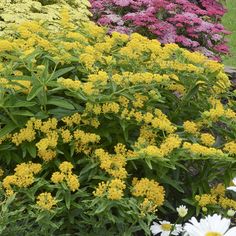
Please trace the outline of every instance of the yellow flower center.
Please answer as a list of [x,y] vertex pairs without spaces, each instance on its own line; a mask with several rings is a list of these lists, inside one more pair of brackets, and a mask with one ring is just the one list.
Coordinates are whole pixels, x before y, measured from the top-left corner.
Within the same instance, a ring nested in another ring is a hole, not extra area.
[[170,224],[162,224],[161,227],[163,231],[171,231],[172,225]]
[[204,235],[206,236],[224,236],[220,233],[216,232],[209,232]]

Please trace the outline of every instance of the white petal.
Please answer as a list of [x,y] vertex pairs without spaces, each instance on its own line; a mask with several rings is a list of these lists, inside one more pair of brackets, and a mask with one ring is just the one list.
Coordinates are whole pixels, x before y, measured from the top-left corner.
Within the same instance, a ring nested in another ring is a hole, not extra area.
[[199,228],[202,232],[206,232],[209,231],[211,223],[210,224],[211,218],[208,218],[211,216],[207,216],[205,219],[201,219],[200,221],[200,225]]
[[235,178],[231,181],[233,181],[234,185],[236,185],[236,177],[233,177]]
[[162,231],[161,236],[169,236],[170,235],[170,231]]
[[219,226],[221,226],[220,229],[222,231],[219,231],[223,234],[229,229],[231,221],[229,220],[231,219],[223,218],[222,219],[220,224],[219,222]]
[[227,190],[231,190],[235,192],[236,192],[236,187],[235,186],[234,186],[227,187]]
[[151,231],[153,235],[155,235],[161,232],[161,230],[162,232],[161,227],[158,223],[154,222],[153,223],[153,224],[150,228]]
[[167,224],[171,224],[171,222],[163,220],[164,221],[159,221],[160,223],[160,225]]
[[175,228],[172,233],[172,235],[179,235],[180,231],[181,233],[183,229],[182,226],[183,225],[177,224],[176,223]]
[[196,226],[192,224],[188,223],[187,222],[184,226],[184,231],[186,231],[187,235],[190,236],[203,236],[205,235],[202,230],[198,227],[199,225]]
[[210,215],[206,217],[206,221],[207,220],[209,225],[207,231],[214,231],[219,233],[223,233],[220,231],[221,223],[221,215],[215,214],[212,216],[210,216]]
[[234,227],[230,229],[224,236],[235,236],[236,234],[236,227]]

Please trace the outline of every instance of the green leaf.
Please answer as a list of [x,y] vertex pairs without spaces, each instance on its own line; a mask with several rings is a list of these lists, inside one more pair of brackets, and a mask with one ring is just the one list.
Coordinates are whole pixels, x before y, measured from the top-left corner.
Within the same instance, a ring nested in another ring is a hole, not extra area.
[[30,116],[30,117],[35,115],[31,112],[27,110],[20,110],[18,111],[14,111],[10,112],[14,115],[23,116]]
[[54,80],[59,77],[67,73],[75,68],[76,67],[69,67],[61,69],[60,69],[53,73],[49,79],[50,80]]
[[65,199],[66,208],[69,210],[71,205],[71,193],[68,191],[66,191],[64,195]]
[[12,105],[6,105],[6,107],[31,107],[37,104],[35,102],[23,101],[17,101]]
[[152,164],[150,159],[146,158],[145,157],[145,161],[149,168],[152,169],[153,169]]
[[95,210],[94,214],[99,214],[105,211],[108,206],[108,203],[104,201],[102,203],[98,205],[97,209]]
[[65,100],[57,98],[52,98],[48,100],[47,103],[48,104],[53,105],[64,108],[71,110],[74,110],[75,108],[71,103]]
[[161,180],[163,184],[164,183],[165,183],[173,187],[179,191],[180,192],[184,193],[184,190],[181,186],[181,184],[183,184],[182,182],[175,180],[165,175]]
[[6,135],[13,131],[13,130],[17,128],[16,124],[12,123],[14,122],[10,122],[2,128],[0,130],[0,138],[1,138]]
[[31,157],[35,158],[36,157],[36,153],[37,153],[35,144],[31,143],[27,143],[26,146],[26,148]]
[[30,101],[31,100],[36,96],[42,91],[43,91],[43,89],[42,85],[36,85],[38,86],[34,86],[31,90],[27,97],[27,101]]
[[80,175],[82,175],[86,173],[92,169],[98,166],[98,163],[92,163],[94,164],[89,163],[80,171]]

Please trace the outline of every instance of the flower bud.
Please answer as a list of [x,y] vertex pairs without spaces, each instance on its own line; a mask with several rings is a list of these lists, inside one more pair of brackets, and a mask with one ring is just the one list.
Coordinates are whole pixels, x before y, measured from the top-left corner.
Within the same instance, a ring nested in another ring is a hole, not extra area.
[[235,215],[235,211],[233,209],[229,209],[227,212],[227,214],[229,217],[233,217]]
[[182,205],[177,208],[176,209],[180,217],[185,217],[187,214],[188,210],[189,209],[185,207],[187,206]]

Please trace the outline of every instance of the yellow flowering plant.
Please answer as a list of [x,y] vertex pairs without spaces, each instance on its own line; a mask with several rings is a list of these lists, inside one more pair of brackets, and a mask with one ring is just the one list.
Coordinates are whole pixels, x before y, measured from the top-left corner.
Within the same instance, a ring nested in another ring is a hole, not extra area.
[[[165,216],[167,210],[175,214],[174,209],[184,201],[192,205],[192,212],[196,210],[195,195],[210,191],[212,183],[223,182],[227,185],[235,172],[235,156],[236,120],[234,95],[230,90],[231,83],[224,71],[223,65],[210,60],[199,53],[191,53],[173,44],[161,45],[157,40],[150,40],[136,33],[129,36],[117,33],[108,36],[106,30],[90,22],[79,22],[79,27],[71,21],[69,12],[63,9],[56,31],[41,22],[27,21],[16,27],[16,33],[0,38],[0,127],[1,195],[1,202],[5,207],[7,199],[13,199],[10,204],[13,212],[17,209],[23,209],[15,223],[23,227],[29,224],[35,232],[42,231],[46,235],[61,234],[74,235],[78,234],[83,235],[99,234],[108,235],[134,235],[140,232],[150,236],[149,226],[153,218]],[[5,224],[3,233],[8,233],[11,228],[10,224]],[[20,220],[24,215],[27,211],[29,223]]]
[[50,23],[51,29],[57,29],[57,22],[60,18],[60,12],[61,8],[65,8],[69,11],[71,18],[74,22],[87,21],[91,14],[87,8],[91,6],[88,0],[17,0],[13,1],[5,0],[1,0],[0,5],[0,35],[8,34],[13,32],[12,28],[26,21],[31,20],[40,21],[45,22],[46,21]]

